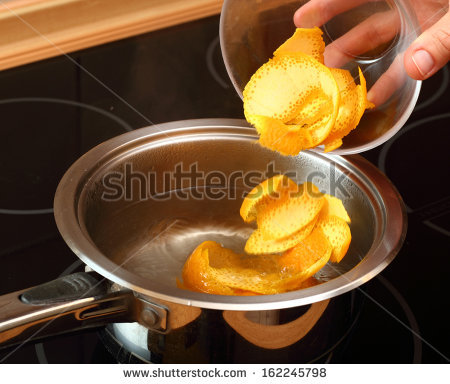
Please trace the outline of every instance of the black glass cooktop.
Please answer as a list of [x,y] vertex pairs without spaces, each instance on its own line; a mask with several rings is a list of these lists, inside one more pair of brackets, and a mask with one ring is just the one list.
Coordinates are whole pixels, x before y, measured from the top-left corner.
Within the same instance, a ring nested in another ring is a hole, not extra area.
[[[70,54],[74,62],[63,56],[0,72],[0,114],[1,118],[0,167],[0,295],[26,288],[84,268],[82,264],[66,245],[59,235],[54,222],[52,207],[54,193],[59,180],[73,161],[98,143],[127,131],[156,123],[195,118],[243,118],[242,105],[227,76],[221,56],[218,35],[219,17],[212,17]],[[450,204],[449,185],[450,99],[449,66],[424,83],[418,104],[406,125],[396,136],[384,145],[363,155],[385,172],[399,190],[408,208],[409,229],[404,246],[390,266],[366,285],[367,296],[359,317],[352,331],[339,347],[341,353],[328,355],[324,361],[340,363],[441,363],[449,361],[450,349],[448,302],[448,276],[450,269]],[[6,363],[99,363],[116,361],[105,347],[98,329],[54,337],[15,348],[0,350],[0,361]]]

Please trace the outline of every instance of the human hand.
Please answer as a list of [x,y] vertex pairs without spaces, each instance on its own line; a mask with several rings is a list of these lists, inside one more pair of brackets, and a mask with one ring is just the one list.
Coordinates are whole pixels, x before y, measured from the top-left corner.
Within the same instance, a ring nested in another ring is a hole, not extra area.
[[[416,14],[419,24],[423,33],[400,55],[395,59],[389,68],[377,81],[370,90],[367,98],[376,105],[381,105],[403,84],[405,71],[412,79],[424,80],[430,77],[446,64],[450,59],[450,27],[449,0],[408,0]],[[400,28],[400,21],[397,11],[391,10],[374,14],[328,45],[325,51],[325,62],[328,67],[340,67],[356,56],[363,54],[393,39]],[[297,27],[306,27],[321,26],[340,14],[368,2],[374,2],[382,0],[311,0],[296,11],[294,18],[294,22]]]

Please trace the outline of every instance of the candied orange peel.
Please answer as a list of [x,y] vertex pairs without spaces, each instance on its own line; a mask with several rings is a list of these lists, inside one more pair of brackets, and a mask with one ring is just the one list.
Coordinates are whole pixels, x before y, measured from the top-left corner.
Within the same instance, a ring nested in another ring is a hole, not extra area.
[[254,125],[260,136],[259,143],[263,146],[286,155],[296,155],[302,150],[323,145],[325,153],[338,148],[343,144],[342,139],[358,125],[365,110],[374,107],[367,99],[366,81],[359,68],[359,85],[356,84],[350,72],[346,70],[326,67],[323,63],[323,55],[325,47],[322,37],[322,31],[318,28],[306,29],[298,28],[293,35],[274,52],[274,57],[258,69],[247,84],[243,92],[244,104],[244,113],[247,121]]
[[176,281],[179,288],[219,295],[249,295],[276,294],[312,286],[317,283],[313,276],[329,261],[339,263],[345,255],[351,242],[350,219],[341,200],[333,196],[321,193],[315,185],[309,182],[299,185],[285,175],[279,175],[264,181],[248,193],[241,206],[240,213],[245,222],[256,222],[257,226],[246,242],[245,253],[239,254],[213,241],[205,241],[196,248],[185,262],[182,273],[182,281]]

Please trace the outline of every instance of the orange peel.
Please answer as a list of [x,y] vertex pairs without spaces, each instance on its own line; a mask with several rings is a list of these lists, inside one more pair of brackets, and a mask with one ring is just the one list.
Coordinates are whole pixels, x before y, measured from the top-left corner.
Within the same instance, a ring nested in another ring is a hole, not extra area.
[[301,282],[309,278],[319,271],[328,261],[332,253],[332,246],[325,235],[321,228],[316,227],[309,236],[308,236],[294,247],[283,254],[278,261],[284,273],[289,273],[296,277],[297,282]]
[[[287,151],[281,148],[280,152],[287,152],[296,154],[305,147],[304,140],[305,134],[302,128],[310,132],[312,140],[307,140],[308,147],[314,146],[322,142],[332,128],[339,109],[339,90],[336,82],[330,70],[307,54],[301,53],[295,53],[288,55],[278,56],[263,65],[252,77],[244,89],[244,113],[248,121],[254,125],[258,132],[266,132],[260,145],[277,148],[277,142],[284,143],[280,138],[291,133],[292,137],[296,131],[302,138],[297,148]],[[305,119],[301,117],[311,115],[311,99],[320,98],[327,107],[320,110],[321,114],[316,114],[314,119]],[[294,119],[302,120],[302,125],[288,124],[293,125],[292,130],[282,126]],[[267,127],[270,122],[277,132],[269,137],[267,133]],[[258,116],[263,116],[274,120],[263,120]],[[273,121],[278,120],[278,125]]]
[[302,150],[311,147],[313,140],[310,131],[301,125],[289,124],[285,124],[279,120],[264,116],[255,116],[251,116],[251,120],[260,134],[259,143],[263,146],[275,151],[277,151],[284,155],[297,155]]
[[329,152],[342,146],[343,142],[342,139],[337,139],[330,142],[324,143],[324,152]]
[[320,92],[310,95],[309,99],[305,101],[305,105],[304,107],[295,118],[288,122],[289,125],[311,126],[312,125],[330,113],[332,106],[329,102],[328,98]]
[[183,284],[180,287],[195,291],[223,295],[233,295],[234,291],[228,287],[218,283],[211,277],[208,257],[204,250],[211,246],[214,247],[216,243],[212,241],[206,241],[199,245],[188,258],[183,266],[182,275],[183,282],[179,284]]
[[341,69],[336,69],[332,68],[331,71],[338,85],[341,95],[339,109],[335,124],[327,137],[323,143],[325,146],[325,153],[338,148],[342,142],[342,138],[350,133],[359,123],[367,107],[371,109],[374,105],[368,102],[366,96],[367,96],[366,83],[364,75],[359,67],[359,76],[360,84],[356,85],[355,81],[349,71]]
[[285,291],[286,282],[278,263],[278,256],[274,255],[262,256],[257,257],[237,254],[231,250],[223,247],[218,243],[211,241],[206,241],[198,246],[186,262],[182,274],[184,286],[190,289],[202,292],[224,295],[234,295],[243,292],[247,294],[275,294]]
[[[309,182],[299,185],[285,175],[278,175],[262,182],[249,193],[241,207],[241,215],[246,222],[257,221],[258,227],[250,236],[245,246],[245,254],[239,254],[213,241],[205,241],[196,248],[185,262],[182,272],[182,281],[176,281],[178,288],[220,295],[250,295],[275,294],[309,287],[319,283],[312,276],[316,273],[329,261],[340,262],[347,252],[351,239],[349,224],[350,218],[341,200],[328,194],[322,194],[316,186]],[[280,226],[273,224],[279,222]]]
[[288,55],[297,52],[301,52],[310,55],[316,60],[323,64],[324,60],[323,56],[325,48],[325,44],[322,37],[322,32],[320,28],[316,27],[314,28],[297,28],[292,37],[288,39],[274,52],[274,56]]
[[351,234],[350,229],[347,223],[342,218],[335,216],[329,216],[323,219],[322,219],[317,222],[317,228],[321,229],[331,245],[332,249],[330,260],[331,262],[338,263],[340,262],[347,252],[351,241]]
[[306,225],[315,219],[320,212],[324,203],[323,196],[318,189],[313,183],[307,182],[299,186],[299,192],[287,199],[282,201],[276,205],[270,205],[261,209],[257,217],[258,228],[262,231],[267,238],[281,239],[292,235],[300,230]]
[[324,204],[322,209],[320,213],[320,218],[324,218],[330,216],[336,216],[340,218],[346,222],[350,224],[351,220],[341,200],[338,198],[328,194],[324,194]]
[[312,221],[290,236],[281,239],[267,238],[262,230],[257,229],[251,234],[246,243],[245,248],[245,252],[249,254],[261,255],[263,254],[280,253],[292,248],[309,235],[315,226],[316,220],[312,220]]
[[359,68],[360,85],[356,84],[348,70],[329,68],[323,64],[324,43],[321,30],[317,27],[309,29],[300,28],[274,52],[274,57],[257,70],[244,89],[244,113],[247,121],[254,125],[260,136],[259,143],[263,146],[286,155],[296,155],[303,150],[324,144],[324,151],[328,152],[339,148],[343,143],[342,138],[351,132],[358,125],[365,110],[375,106],[367,100],[366,80]]
[[278,175],[265,180],[251,190],[244,199],[240,209],[240,214],[245,223],[249,223],[256,220],[259,208],[270,203],[275,203],[285,198],[287,193],[293,191],[297,188],[297,184],[288,177],[284,175]]
[[[295,267],[287,267],[280,261],[283,256],[274,255],[258,256],[239,255],[215,242],[207,241],[199,245],[187,260],[183,269],[183,283],[177,282],[180,288],[202,292],[223,295],[240,295],[277,294],[296,289],[310,287],[316,283],[311,277],[319,266],[329,258],[330,252],[322,246],[313,246],[313,242],[321,241],[324,245],[327,239],[312,234],[304,240],[302,247],[298,246],[296,256],[301,252],[309,252],[300,265],[298,262]],[[320,236],[320,229],[314,231]]]

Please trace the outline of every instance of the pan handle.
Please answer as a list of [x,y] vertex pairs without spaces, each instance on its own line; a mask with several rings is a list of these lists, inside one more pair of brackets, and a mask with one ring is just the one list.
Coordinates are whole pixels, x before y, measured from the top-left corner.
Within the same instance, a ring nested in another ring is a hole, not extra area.
[[134,296],[132,292],[121,288],[117,289],[111,282],[94,272],[81,272],[65,276],[32,288],[0,296],[0,348],[51,335],[104,325],[111,322],[130,322],[135,321]]

